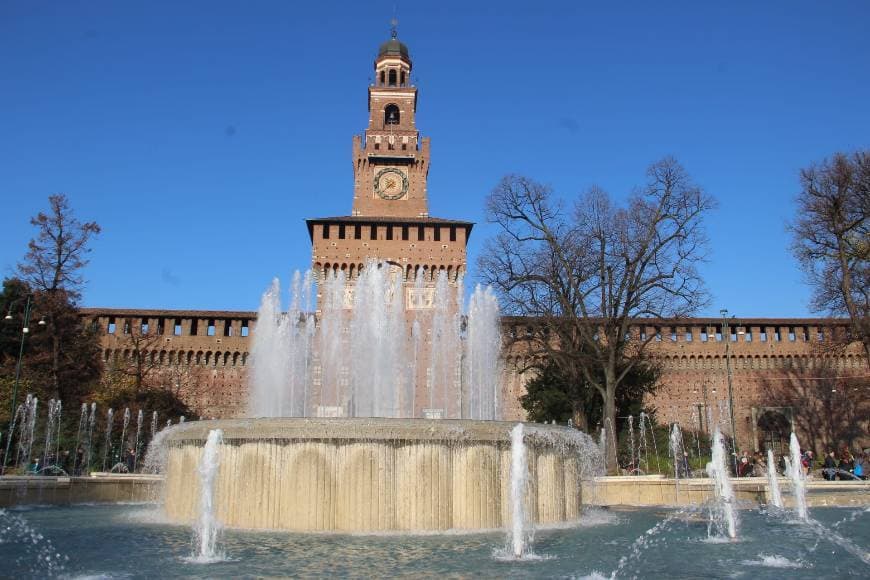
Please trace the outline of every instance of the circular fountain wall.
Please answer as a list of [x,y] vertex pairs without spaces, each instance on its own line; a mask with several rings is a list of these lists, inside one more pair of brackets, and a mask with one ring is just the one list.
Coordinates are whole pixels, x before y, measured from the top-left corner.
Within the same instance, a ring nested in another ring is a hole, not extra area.
[[[452,420],[276,418],[206,421],[178,425],[167,436],[165,511],[175,521],[190,521],[196,516],[199,496],[198,466],[210,429],[222,429],[223,435],[215,493],[216,517],[229,527],[310,531],[369,531],[490,529],[508,526],[511,518],[511,430],[516,423]],[[544,525],[578,518],[581,504],[581,478],[597,461],[597,448],[586,435],[566,427],[526,425],[524,440],[527,452],[528,485],[524,501],[528,522]]]

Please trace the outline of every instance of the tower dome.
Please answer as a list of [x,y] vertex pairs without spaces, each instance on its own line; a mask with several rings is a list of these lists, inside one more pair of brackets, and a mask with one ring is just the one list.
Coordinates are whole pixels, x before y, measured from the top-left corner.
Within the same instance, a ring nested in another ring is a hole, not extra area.
[[385,57],[397,56],[409,61],[410,61],[408,47],[394,36],[389,40],[380,46],[378,54],[378,59]]

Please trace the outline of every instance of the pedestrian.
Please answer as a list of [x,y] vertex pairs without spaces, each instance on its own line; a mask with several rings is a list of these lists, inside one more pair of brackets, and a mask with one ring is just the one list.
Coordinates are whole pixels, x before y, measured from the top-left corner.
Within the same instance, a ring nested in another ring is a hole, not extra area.
[[134,471],[136,461],[136,455],[134,450],[131,446],[127,451],[125,459],[126,459],[126,465],[128,473],[133,473]]
[[738,477],[750,477],[752,474],[752,465],[749,461],[748,457],[744,455],[741,457],[740,462],[738,468]]
[[855,479],[852,476],[854,469],[854,458],[850,452],[846,449],[841,453],[841,457],[839,465],[839,476],[841,480],[848,480]]
[[830,450],[827,454],[825,458],[823,470],[823,476],[825,480],[831,481],[835,480],[837,467],[834,451]]
[[84,464],[85,454],[83,448],[79,447],[76,451],[76,457],[74,473],[75,476],[79,476],[86,471],[86,467]]

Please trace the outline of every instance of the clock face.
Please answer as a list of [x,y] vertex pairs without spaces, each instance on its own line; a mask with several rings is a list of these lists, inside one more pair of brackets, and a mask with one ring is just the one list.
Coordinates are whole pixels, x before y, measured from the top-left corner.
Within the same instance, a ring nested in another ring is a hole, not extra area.
[[394,168],[385,168],[378,171],[375,176],[374,183],[374,187],[375,193],[385,200],[394,200],[402,198],[408,192],[408,178],[400,169]]

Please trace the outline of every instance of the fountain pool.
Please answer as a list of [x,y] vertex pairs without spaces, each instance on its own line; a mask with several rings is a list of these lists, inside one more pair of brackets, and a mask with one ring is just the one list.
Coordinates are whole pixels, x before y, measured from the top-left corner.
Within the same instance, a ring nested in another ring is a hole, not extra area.
[[[201,565],[188,560],[193,549],[190,528],[165,522],[156,506],[139,504],[0,510],[0,524],[12,518],[23,520],[66,559],[62,570],[56,566],[48,570],[35,562],[40,546],[33,547],[31,536],[0,538],[0,560],[4,577],[33,577],[50,575],[128,578],[231,578],[264,576],[323,577],[501,577],[508,578],[575,577],[609,578],[625,558],[617,577],[720,578],[770,578],[867,577],[868,566],[848,551],[818,535],[815,527],[797,522],[793,515],[744,509],[737,541],[708,542],[706,523],[699,518],[701,511],[684,518],[669,510],[606,510],[585,507],[580,526],[536,531],[534,551],[540,558],[517,561],[497,557],[507,541],[503,532],[420,535],[398,534],[372,535],[225,530],[223,544],[227,560]],[[829,529],[845,521],[837,530],[865,548],[870,540],[870,512],[839,508],[813,508],[813,517]],[[645,536],[646,531],[669,518],[656,534]]]
[[[552,425],[529,425],[492,421],[361,418],[265,418],[190,422],[170,428],[162,439],[165,450],[165,512],[176,522],[192,522],[197,516],[201,487],[198,473],[210,431],[221,429],[224,442],[216,452],[221,465],[214,477],[214,514],[221,523],[234,528],[369,532],[502,529],[516,519],[518,503],[524,520],[532,524],[548,524],[576,520],[581,508],[581,480],[598,474],[602,463],[598,445],[578,430]],[[528,484],[513,483],[516,479],[528,480]]]

